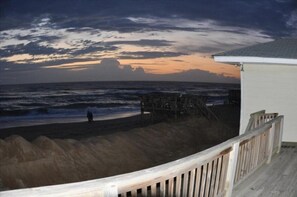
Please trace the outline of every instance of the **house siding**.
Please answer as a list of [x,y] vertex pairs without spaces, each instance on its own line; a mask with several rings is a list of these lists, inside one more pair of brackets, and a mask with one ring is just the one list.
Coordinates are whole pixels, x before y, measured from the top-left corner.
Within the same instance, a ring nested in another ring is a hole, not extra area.
[[240,133],[244,133],[250,117],[250,114],[262,110],[266,110],[267,113],[276,112],[285,117],[284,126],[283,141],[292,142],[297,142],[297,65],[286,65],[244,64],[241,73],[241,89],[242,93],[241,102],[241,124]]

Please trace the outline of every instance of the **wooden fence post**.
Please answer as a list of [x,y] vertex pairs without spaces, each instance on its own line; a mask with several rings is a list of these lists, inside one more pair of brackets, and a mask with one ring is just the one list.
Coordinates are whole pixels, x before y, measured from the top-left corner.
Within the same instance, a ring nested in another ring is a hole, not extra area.
[[232,149],[230,153],[227,171],[226,180],[225,188],[226,194],[225,196],[227,197],[231,197],[232,195],[233,188],[234,184],[234,180],[235,176],[237,162],[238,156],[239,146],[240,142],[239,141],[234,144],[233,143]]
[[277,153],[279,153],[281,149],[282,139],[283,131],[284,117],[282,116],[280,121],[280,125],[279,138],[278,146]]
[[274,137],[275,133],[275,123],[272,123],[272,127],[269,130],[268,146],[268,158],[266,163],[269,164],[271,161],[272,156],[273,152]]

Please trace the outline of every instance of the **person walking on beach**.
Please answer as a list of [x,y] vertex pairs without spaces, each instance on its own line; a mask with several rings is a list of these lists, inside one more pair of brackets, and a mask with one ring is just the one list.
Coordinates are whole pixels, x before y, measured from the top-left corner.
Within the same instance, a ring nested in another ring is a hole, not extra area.
[[89,110],[88,109],[87,114],[88,122],[92,122],[93,120],[93,113]]

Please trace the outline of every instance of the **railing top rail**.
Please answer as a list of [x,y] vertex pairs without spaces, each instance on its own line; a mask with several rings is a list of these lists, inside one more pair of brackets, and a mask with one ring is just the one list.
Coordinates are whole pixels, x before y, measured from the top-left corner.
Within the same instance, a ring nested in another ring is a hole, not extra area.
[[22,189],[0,192],[0,196],[44,196],[48,196],[49,194],[57,196],[79,196],[83,195],[85,196],[97,194],[100,196],[100,194],[104,194],[105,189],[114,187],[119,189],[136,185],[140,183],[151,182],[157,181],[163,177],[169,177],[174,176],[174,174],[183,172],[198,163],[202,165],[212,159],[222,154],[226,149],[230,149],[234,144],[251,138],[255,136],[259,135],[264,132],[271,128],[272,124],[281,120],[284,116],[278,116],[258,128],[251,130],[251,132],[240,135],[208,149],[175,161],[170,162],[165,164],[150,168],[138,171],[106,178],[98,179],[87,181],[57,185]]

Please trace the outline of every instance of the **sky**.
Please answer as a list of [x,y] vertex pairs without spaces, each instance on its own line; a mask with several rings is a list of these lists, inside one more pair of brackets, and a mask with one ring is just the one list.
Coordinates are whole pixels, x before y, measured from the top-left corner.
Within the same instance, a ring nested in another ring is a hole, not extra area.
[[188,0],[65,0],[0,0],[0,84],[12,84],[58,82],[87,81],[187,81],[229,83],[240,83],[240,72],[237,66],[213,62],[212,55],[221,52],[265,42],[285,37],[297,37],[297,0],[291,0]]

